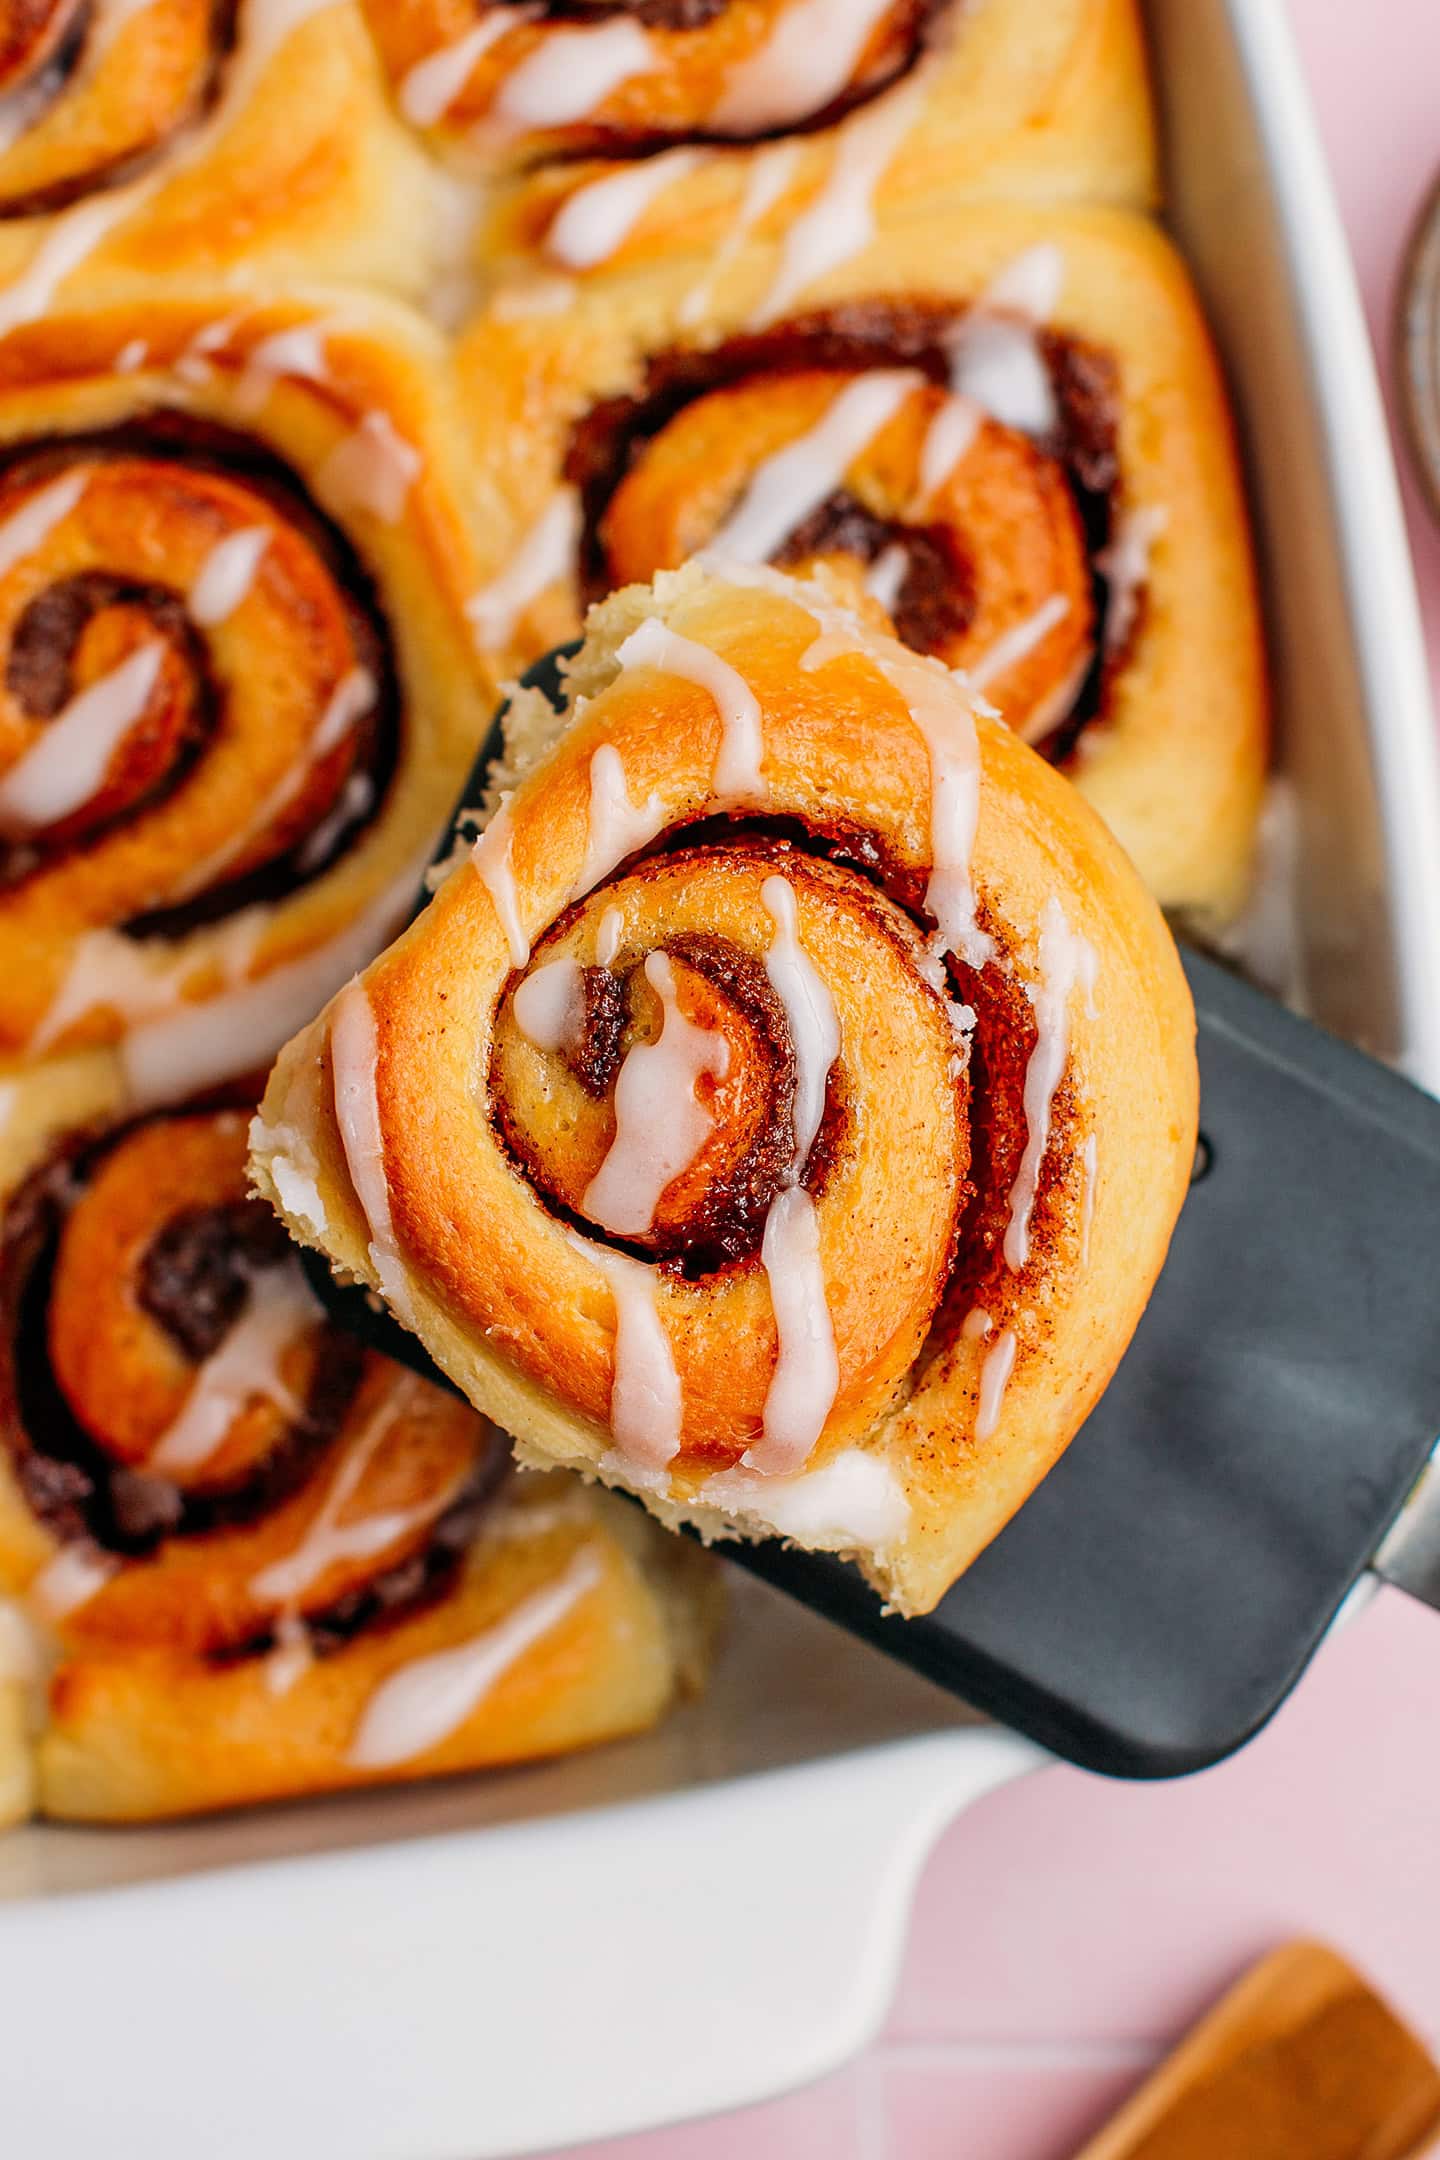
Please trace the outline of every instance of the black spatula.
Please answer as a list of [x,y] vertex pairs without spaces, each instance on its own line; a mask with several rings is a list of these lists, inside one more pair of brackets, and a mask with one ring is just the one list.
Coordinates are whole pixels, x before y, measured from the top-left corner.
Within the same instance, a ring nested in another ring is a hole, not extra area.
[[[1195,1180],[1161,1280],[1130,1350],[1096,1411],[1035,1495],[929,1617],[889,1618],[853,1567],[772,1544],[724,1546],[727,1555],[976,1705],[1083,1766],[1119,1775],[1156,1778],[1208,1766],[1244,1742],[1284,1699],[1357,1579],[1373,1566],[1440,1603],[1440,1497],[1420,1492],[1397,1525],[1440,1432],[1440,1103],[1276,1005],[1210,961],[1186,956],[1198,1013],[1202,1141]],[[419,1343],[311,1256],[314,1285],[336,1316],[401,1360],[440,1378]],[[465,801],[477,801],[495,740],[480,758]],[[527,678],[556,694],[553,662]]]

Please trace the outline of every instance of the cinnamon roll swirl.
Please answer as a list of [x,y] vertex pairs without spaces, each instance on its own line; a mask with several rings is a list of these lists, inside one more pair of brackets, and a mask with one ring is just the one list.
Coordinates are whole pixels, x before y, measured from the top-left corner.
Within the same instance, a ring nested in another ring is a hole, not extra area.
[[1093,812],[952,673],[835,606],[826,591],[761,568],[706,577],[692,566],[597,608],[559,719],[532,693],[513,704],[505,794],[413,927],[281,1054],[262,1106],[251,1169],[294,1233],[377,1290],[459,1387],[516,1435],[522,1460],[565,1464],[638,1493],[661,1518],[715,1535],[780,1535],[853,1555],[896,1608],[927,1611],[1060,1454],[1112,1372],[1146,1301],[1189,1179],[1197,1108],[1192,1013],[1180,966],[1157,909]]
[[360,1348],[325,1320],[279,1223],[244,1190],[246,1110],[223,1108],[160,1116],[67,1144],[36,1169],[10,1201],[0,1231],[0,1585],[23,1596],[47,1661],[34,1759],[35,1805],[68,1818],[135,1819],[550,1754],[641,1728],[658,1716],[701,1651],[705,1582],[688,1555],[622,1509],[565,1480],[512,1473],[503,1439],[459,1398]]
[[584,600],[698,555],[823,573],[852,603],[884,611],[911,648],[968,669],[976,686],[1102,810],[1164,905],[1209,928],[1234,913],[1246,889],[1266,756],[1265,702],[1254,576],[1229,423],[1214,357],[1181,264],[1151,225],[1118,213],[984,206],[954,220],[897,223],[772,320],[771,297],[785,282],[783,251],[752,246],[735,257],[694,318],[694,271],[677,269],[622,290],[582,292],[564,316],[524,315],[500,300],[470,330],[460,357],[482,460],[497,477],[509,517],[487,502],[487,574],[470,605],[477,632],[507,670],[574,632]]
[[473,0],[414,0],[410,7],[375,6],[371,13],[397,82],[400,107],[473,159],[542,164],[498,192],[484,230],[484,254],[509,279],[545,272],[578,279],[685,259],[694,277],[713,258],[796,227],[833,247],[846,225],[975,197],[1108,201],[1146,208],[1156,198],[1154,132],[1135,0],[920,0],[652,0],[645,6],[476,7]]
[[428,272],[425,238],[434,231],[433,192],[422,155],[390,113],[373,50],[355,7],[343,0],[7,0],[0,12],[0,330],[38,317],[70,280],[229,271],[240,257],[287,271],[310,267],[418,290]]
[[75,1119],[183,1097],[223,1077],[254,1069],[401,920],[429,847],[466,769],[491,699],[461,612],[466,539],[443,472],[456,461],[446,424],[440,345],[416,323],[356,300],[329,314],[253,302],[228,313],[186,301],[58,318],[0,341],[0,1108],[0,1162],[11,1175],[49,1117]]

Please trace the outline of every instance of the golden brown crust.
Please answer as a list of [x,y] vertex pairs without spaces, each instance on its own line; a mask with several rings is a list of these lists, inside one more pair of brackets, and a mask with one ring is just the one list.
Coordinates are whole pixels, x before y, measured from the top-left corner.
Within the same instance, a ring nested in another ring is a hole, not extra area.
[[556,224],[578,191],[612,180],[619,168],[602,157],[544,167],[499,196],[484,236],[485,252],[511,278],[545,269],[584,279],[680,261],[691,283],[745,220],[752,238],[771,243],[812,206],[864,143],[888,136],[873,198],[882,218],[969,198],[1110,202],[1146,209],[1157,197],[1156,153],[1143,40],[1133,0],[956,0],[933,10],[926,56],[881,95],[856,106],[847,120],[738,150],[728,149],[673,164],[614,244],[593,259],[572,243],[578,213]]
[[[913,344],[886,343],[885,313],[961,316],[999,274],[1040,248],[1058,258],[1061,282],[1049,329],[1113,373],[1116,475],[1086,507],[1117,531],[1143,534],[1141,591],[1131,627],[1090,683],[1103,716],[1086,727],[1065,769],[1115,829],[1164,906],[1211,927],[1235,912],[1246,890],[1267,750],[1266,696],[1254,574],[1229,416],[1213,350],[1182,263],[1150,223],[1117,212],[985,204],[963,216],[895,222],[868,248],[797,294],[793,320],[842,326],[852,356],[857,310],[878,369],[913,363]],[[778,273],[775,247],[745,247],[724,268],[709,297],[703,337],[684,321],[694,267],[672,263],[652,276],[577,296],[561,316],[519,315],[500,301],[472,326],[460,350],[461,380],[484,471],[476,504],[486,591],[551,505],[595,412],[640,397],[664,355],[698,354],[705,369],[730,348],[754,352],[745,334]],[[552,578],[521,607],[476,611],[506,671],[576,630],[576,582],[552,566]],[[627,575],[642,567],[633,548],[623,558]],[[766,337],[783,348],[783,324]]]
[[[839,860],[821,876],[771,855],[796,894],[802,945],[825,973],[844,1045],[833,1074],[852,1124],[812,1194],[840,1379],[808,1471],[866,1456],[901,1493],[909,1527],[865,1536],[832,1522],[804,1540],[852,1551],[901,1610],[927,1610],[1052,1463],[1107,1379],[1144,1306],[1188,1180],[1196,1115],[1192,1015],[1172,943],[1118,848],[1062,780],[997,722],[979,719],[980,807],[972,867],[980,921],[995,947],[987,966],[951,969],[955,995],[977,993],[978,1031],[968,1048],[953,1039],[919,951],[873,919],[876,877],[895,905],[922,909],[932,854],[931,761],[910,702],[948,679],[842,617],[833,653],[801,665],[832,613],[813,590],[766,579],[742,585],[689,572],[619,595],[601,611],[572,682],[587,706],[507,801],[504,830],[521,919],[540,959],[551,922],[583,953],[597,911],[620,911],[619,970],[708,914],[720,939],[764,959],[775,933],[753,907],[758,861],[722,828],[698,827],[699,858],[646,856],[564,914],[591,835],[592,760],[602,746],[619,755],[631,804],[652,803],[663,830],[710,816],[722,724],[710,691],[661,667],[615,667],[617,642],[652,614],[723,661],[760,701],[766,829],[826,838]],[[512,955],[490,885],[462,863],[415,926],[361,978],[376,1051],[358,1081],[348,1034],[337,1094],[373,1088],[397,1268],[377,1262],[373,1157],[356,1169],[356,1128],[338,1124],[332,1012],[284,1052],[265,1096],[252,1170],[295,1233],[367,1282],[385,1282],[444,1369],[515,1434],[526,1459],[559,1461],[633,1485],[662,1516],[733,1534],[735,1507],[702,1487],[753,1443],[777,1356],[771,1294],[755,1256],[699,1271],[662,1267],[651,1283],[680,1386],[680,1450],[657,1486],[614,1448],[607,1415],[616,1372],[616,1301],[587,1241],[603,1236],[582,1202],[578,1244],[508,1149],[483,1081]],[[1020,1109],[1045,995],[1058,999],[1070,1040],[1041,1147],[1028,1258],[1000,1251],[1030,1114]],[[1005,1337],[1016,1354],[993,1434],[979,1398],[987,1357]],[[284,1207],[287,1168],[297,1147],[317,1185],[323,1222]],[[967,1159],[939,1138],[957,1114],[968,1128],[974,1199],[950,1248]],[[915,1014],[889,1051],[873,1031],[909,998]],[[764,1492],[741,1508],[741,1531],[767,1519]],[[988,1315],[988,1335],[963,1324],[977,1306]],[[1068,954],[1080,972],[1057,991]],[[1093,1007],[1082,990],[1093,952]],[[353,1175],[368,1179],[363,1215]]]

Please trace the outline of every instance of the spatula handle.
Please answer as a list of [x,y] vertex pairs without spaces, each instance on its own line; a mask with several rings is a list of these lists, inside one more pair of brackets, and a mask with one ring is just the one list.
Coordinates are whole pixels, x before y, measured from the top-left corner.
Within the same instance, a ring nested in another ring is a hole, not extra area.
[[1411,1495],[1374,1557],[1373,1570],[1384,1580],[1440,1611],[1440,1441],[1437,1450],[1425,1467]]

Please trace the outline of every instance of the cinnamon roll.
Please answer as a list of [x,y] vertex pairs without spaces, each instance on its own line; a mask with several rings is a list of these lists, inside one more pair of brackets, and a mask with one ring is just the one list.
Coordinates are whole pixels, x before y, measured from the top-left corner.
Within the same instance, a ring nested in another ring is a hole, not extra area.
[[1078,196],[1145,204],[1154,198],[1154,146],[1135,0],[771,0],[544,0],[517,7],[498,0],[366,0],[401,113],[473,168],[530,170],[498,198],[485,240],[487,256],[515,268],[543,262],[579,275],[680,254],[696,259],[727,243],[737,222],[771,225],[852,184],[853,165],[884,158],[874,182],[887,207],[964,193]]
[[1246,889],[1266,756],[1265,698],[1254,577],[1229,420],[1213,353],[1182,265],[1150,223],[1115,212],[975,205],[963,220],[897,222],[841,267],[792,291],[783,249],[749,247],[733,257],[693,314],[696,271],[678,266],[629,287],[580,292],[564,315],[525,314],[500,299],[469,331],[460,359],[481,460],[498,484],[484,506],[487,573],[470,606],[477,632],[506,671],[574,632],[584,600],[699,554],[825,573],[853,599],[882,607],[911,648],[963,667],[1015,728],[1064,768],[1110,822],[1163,904],[1210,928],[1234,912]]
[[239,257],[287,270],[309,267],[417,290],[428,271],[424,240],[434,229],[427,161],[390,111],[373,48],[352,0],[6,0],[0,11],[0,328],[37,318],[70,280],[229,271]]
[[251,1171],[294,1234],[377,1291],[466,1394],[515,1435],[522,1461],[565,1464],[639,1494],[660,1518],[714,1535],[779,1535],[851,1555],[899,1611],[927,1611],[1062,1452],[1120,1358],[1157,1274],[1193,1163],[1196,1091],[1191,1002],[1164,922],[1121,851],[1080,797],[953,675],[805,585],[763,568],[705,575],[694,565],[597,608],[558,717],[533,691],[512,703],[504,792],[417,922],[280,1055],[257,1124]]
[[461,610],[467,545],[447,473],[455,468],[439,340],[400,310],[348,298],[330,311],[247,299],[220,307],[177,301],[53,318],[0,342],[0,1170],[12,1176],[50,1125],[184,1097],[219,1079],[256,1068],[395,927],[471,758],[493,698]]
[[648,1726],[701,1656],[708,1591],[698,1561],[625,1508],[566,1479],[514,1473],[502,1437],[461,1399],[358,1345],[325,1320],[279,1223],[245,1188],[246,1109],[220,1108],[157,1116],[64,1145],[35,1170],[10,1201],[0,1231],[0,1585],[23,1598],[45,1659],[33,1769],[35,1805],[55,1817],[131,1820],[551,1754]]

